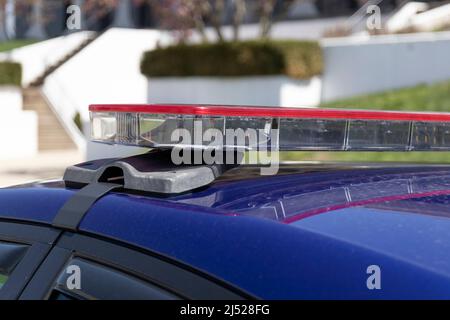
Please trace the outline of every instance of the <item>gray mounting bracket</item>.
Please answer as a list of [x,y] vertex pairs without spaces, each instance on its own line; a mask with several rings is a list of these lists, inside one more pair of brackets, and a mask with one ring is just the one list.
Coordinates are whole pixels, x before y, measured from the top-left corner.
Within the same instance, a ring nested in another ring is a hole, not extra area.
[[67,185],[74,184],[88,184],[101,182],[122,184],[124,189],[166,194],[175,194],[190,191],[207,185],[211,183],[225,172],[235,166],[220,164],[206,165],[208,164],[194,165],[176,165],[171,161],[171,150],[154,150],[144,154],[126,158],[114,158],[91,161],[68,167],[65,172],[63,179]]

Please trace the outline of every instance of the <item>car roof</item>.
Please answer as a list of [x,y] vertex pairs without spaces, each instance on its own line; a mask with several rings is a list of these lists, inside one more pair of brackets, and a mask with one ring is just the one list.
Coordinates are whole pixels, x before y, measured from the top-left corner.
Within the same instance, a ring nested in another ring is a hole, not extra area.
[[[259,176],[256,167],[242,167],[231,171],[209,186],[188,193],[168,196],[125,192],[112,192],[96,202],[82,221],[80,231],[120,241],[152,251],[179,261],[229,282],[257,296],[265,298],[323,298],[338,297],[355,298],[373,298],[382,293],[367,290],[365,267],[375,263],[390,270],[386,276],[393,285],[383,291],[383,298],[412,297],[417,290],[406,289],[421,284],[435,288],[426,295],[450,297],[450,257],[447,253],[450,245],[450,166],[406,166],[292,165],[283,167],[277,176]],[[0,218],[50,224],[63,204],[76,193],[77,189],[66,188],[62,182],[50,182],[0,190]],[[330,285],[338,289],[329,291]]]

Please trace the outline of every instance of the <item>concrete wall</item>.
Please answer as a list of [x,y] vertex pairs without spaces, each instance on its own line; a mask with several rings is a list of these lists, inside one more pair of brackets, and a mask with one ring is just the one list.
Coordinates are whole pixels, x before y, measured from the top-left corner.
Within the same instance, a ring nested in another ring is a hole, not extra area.
[[150,78],[148,85],[148,103],[174,103],[187,104],[191,103],[206,104],[256,105],[265,106],[284,106],[288,107],[311,106],[315,106],[320,103],[321,81],[319,77],[315,77],[309,80],[298,80],[283,76],[268,76],[264,77],[247,77],[231,78],[209,77],[167,78]]
[[10,60],[22,63],[23,74],[22,77],[22,85],[26,86],[33,81],[44,72],[47,67],[56,63],[69,53],[78,47],[81,43],[89,38],[93,34],[90,32],[84,31],[40,42],[30,45],[24,47],[18,48],[6,53],[0,53],[0,61],[5,60]]
[[38,141],[37,137],[38,131],[37,123],[38,125],[37,113],[30,111],[24,111],[24,112],[12,114],[5,116],[0,112],[0,160],[8,159],[21,158],[37,155],[38,147]]
[[23,106],[23,99],[21,89],[17,87],[13,86],[0,86],[0,111],[6,112],[8,113],[12,112],[16,113],[21,111]]
[[450,32],[442,32],[440,33],[431,33],[404,35],[382,36],[367,38],[354,38],[330,39],[322,41],[325,63],[325,70],[322,80],[322,101],[328,101],[376,92],[417,85],[424,83],[431,83],[450,79]]
[[37,114],[33,111],[22,111],[22,93],[20,88],[7,86],[0,86],[0,160],[20,158],[36,155],[38,148],[38,119]]
[[140,72],[140,63],[143,53],[156,47],[157,42],[162,40],[164,36],[161,32],[153,30],[119,29],[114,28],[107,31],[92,43],[49,76],[44,87],[45,94],[59,112],[73,114],[80,111],[84,121],[89,120],[88,105],[95,103],[145,103],[147,99],[147,80]]

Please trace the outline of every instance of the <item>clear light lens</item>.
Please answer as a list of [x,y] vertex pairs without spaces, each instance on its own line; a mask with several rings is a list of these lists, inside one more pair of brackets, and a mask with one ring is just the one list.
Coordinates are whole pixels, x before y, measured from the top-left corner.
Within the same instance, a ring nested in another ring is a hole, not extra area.
[[181,143],[186,146],[201,148],[209,146],[250,150],[258,150],[263,146],[269,146],[273,150],[289,151],[304,150],[346,150],[403,151],[450,150],[450,122],[431,122],[390,120],[318,119],[255,117],[184,115],[117,112],[100,112],[92,111],[91,115],[92,137],[94,141],[113,144],[133,145],[154,148],[170,148]]
[[397,121],[381,121],[373,120],[369,121],[365,120],[351,120],[349,124],[347,147],[348,150],[376,150],[380,149],[389,150],[407,150],[409,147],[409,139],[410,137],[409,122]]
[[415,150],[450,150],[450,123],[416,122],[418,123],[414,123],[413,131],[413,135],[412,148]]
[[117,125],[117,133],[115,143],[119,144],[128,145],[140,145],[139,128],[139,115],[135,113],[116,113]]
[[91,113],[91,137],[93,141],[96,141],[108,143],[114,143],[117,133],[117,124],[116,113]]
[[344,150],[345,144],[346,120],[298,119],[280,119],[280,148],[288,150]]

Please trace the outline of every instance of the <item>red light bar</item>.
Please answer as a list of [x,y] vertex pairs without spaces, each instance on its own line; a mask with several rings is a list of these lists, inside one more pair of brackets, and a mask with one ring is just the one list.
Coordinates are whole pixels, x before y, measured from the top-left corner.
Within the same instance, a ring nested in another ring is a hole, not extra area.
[[91,105],[92,140],[104,143],[130,145],[154,148],[172,148],[180,144],[195,148],[211,147],[213,142],[217,148],[233,148],[251,150],[259,150],[270,144],[270,150],[293,151],[299,150],[350,151],[366,150],[383,151],[405,151],[450,150],[450,113],[432,113],[360,110],[239,106],[197,105]]
[[397,121],[443,122],[450,122],[450,113],[416,112],[381,111],[369,110],[333,109],[303,108],[268,107],[254,106],[238,106],[216,105],[182,105],[158,104],[140,105],[136,104],[124,105],[119,105],[110,104],[106,105],[91,105],[89,109],[92,112],[110,112],[133,113],[186,115],[203,116],[256,117],[289,118],[322,119],[372,120]]

